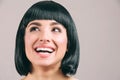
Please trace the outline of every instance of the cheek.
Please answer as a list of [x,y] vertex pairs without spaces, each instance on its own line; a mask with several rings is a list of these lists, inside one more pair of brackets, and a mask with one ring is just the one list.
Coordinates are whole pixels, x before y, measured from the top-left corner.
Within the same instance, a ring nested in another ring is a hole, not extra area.
[[67,42],[68,42],[66,37],[63,38],[64,37],[58,38],[57,39],[56,43],[57,43],[58,50],[57,55],[58,53],[59,58],[63,59],[63,57],[64,57],[67,50]]
[[57,43],[58,42],[63,45],[63,44],[67,44],[67,40],[68,39],[64,38],[59,39],[61,38],[57,39]]
[[28,34],[26,34],[24,38],[25,44],[25,48],[31,47],[37,38],[37,36]]
[[67,47],[67,43],[68,41],[66,36],[64,37],[57,38],[57,41],[58,45],[61,49],[65,49],[66,51]]

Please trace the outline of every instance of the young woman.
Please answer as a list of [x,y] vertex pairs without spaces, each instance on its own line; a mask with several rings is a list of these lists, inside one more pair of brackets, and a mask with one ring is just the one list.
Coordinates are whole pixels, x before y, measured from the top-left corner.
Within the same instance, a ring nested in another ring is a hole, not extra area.
[[78,39],[76,27],[71,16],[67,10],[60,4],[53,1],[41,1],[31,6],[27,11],[23,17],[19,26],[16,37],[15,59],[15,62],[16,68],[19,74],[26,76],[21,80],[77,80],[71,75],[74,75],[76,73],[79,62],[79,41]]

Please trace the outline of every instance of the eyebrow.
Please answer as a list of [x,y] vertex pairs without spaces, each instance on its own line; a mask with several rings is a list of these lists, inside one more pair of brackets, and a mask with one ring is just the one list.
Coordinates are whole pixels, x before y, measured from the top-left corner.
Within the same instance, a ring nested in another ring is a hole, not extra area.
[[[41,26],[41,24],[37,22],[33,22],[29,24],[28,27],[31,25]],[[51,21],[50,26],[59,25],[63,25],[58,22],[52,22]]]
[[31,25],[41,26],[41,24],[37,22],[33,22],[29,24],[28,27]]
[[56,25],[61,25],[61,24],[57,22],[53,22],[50,24],[51,26]]

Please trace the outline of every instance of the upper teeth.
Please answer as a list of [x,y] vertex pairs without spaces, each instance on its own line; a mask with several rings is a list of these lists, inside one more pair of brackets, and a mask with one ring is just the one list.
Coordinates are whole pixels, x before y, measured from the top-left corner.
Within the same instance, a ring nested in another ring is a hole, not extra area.
[[45,51],[52,52],[53,50],[49,48],[37,48],[36,51]]

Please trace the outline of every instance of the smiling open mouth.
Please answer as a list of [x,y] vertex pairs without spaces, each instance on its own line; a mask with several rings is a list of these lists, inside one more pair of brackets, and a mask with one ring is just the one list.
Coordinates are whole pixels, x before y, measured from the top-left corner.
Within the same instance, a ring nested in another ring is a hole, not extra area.
[[55,51],[53,49],[49,48],[37,48],[34,50],[38,53],[53,53]]

